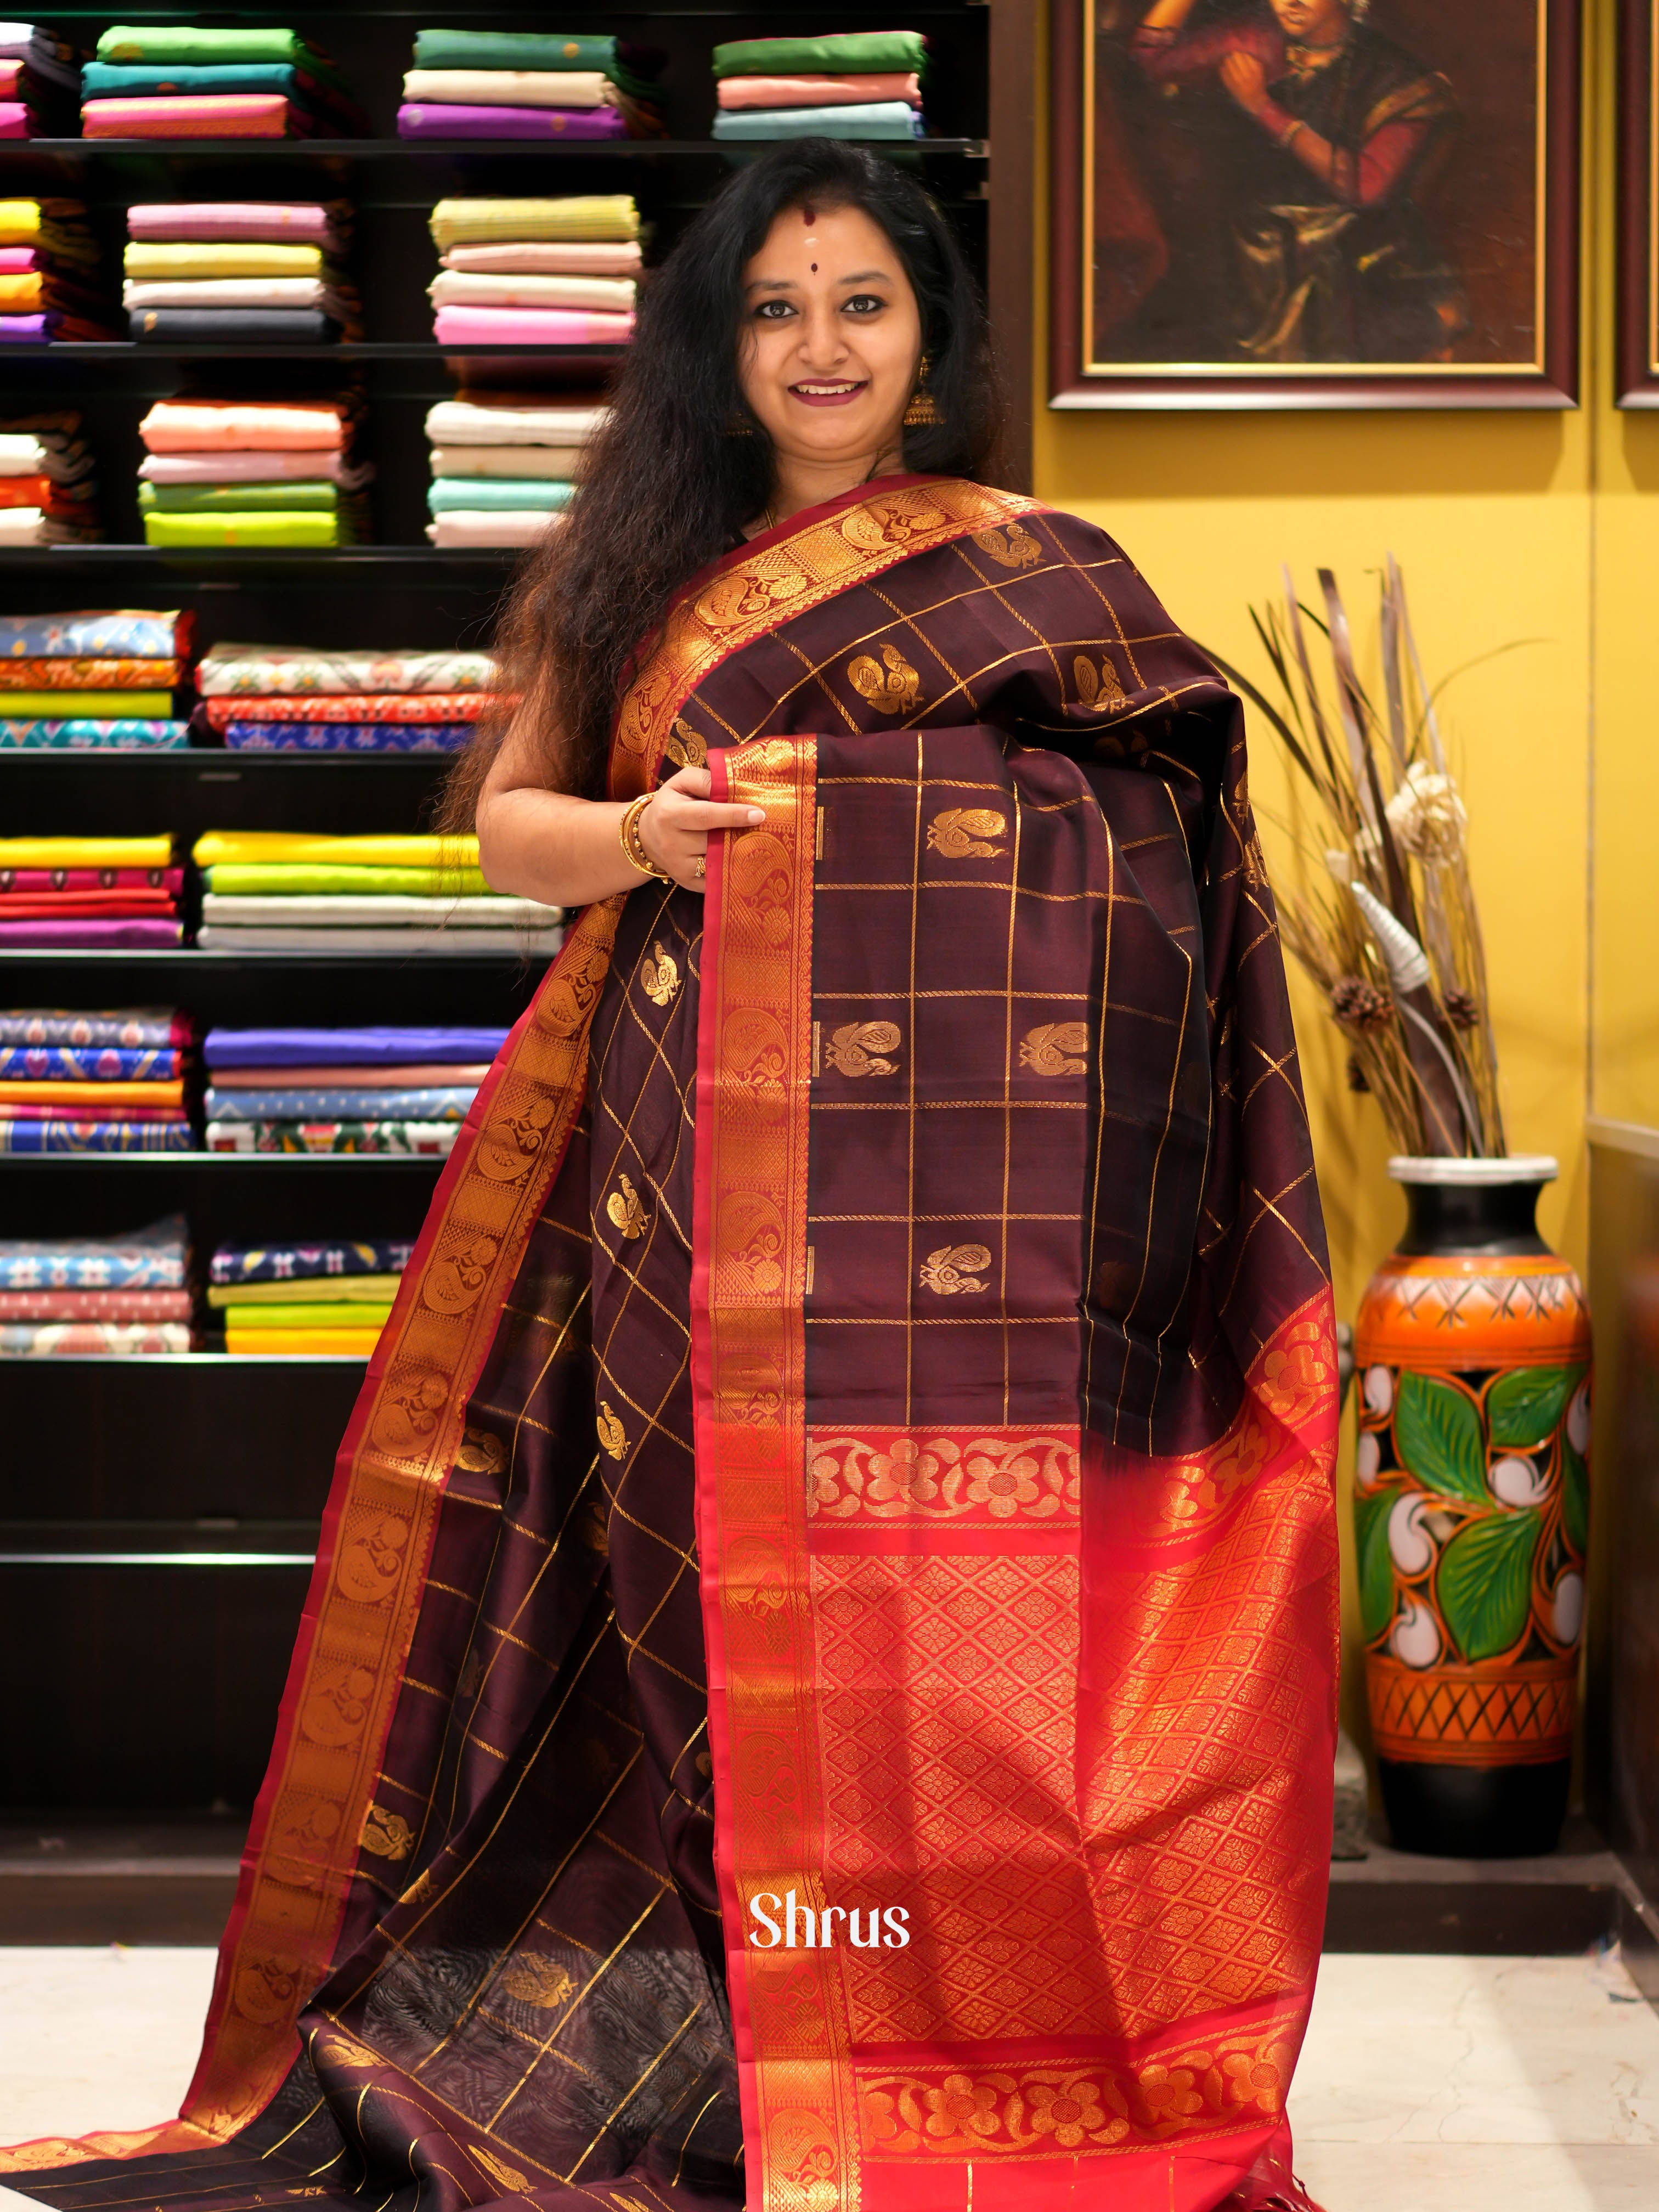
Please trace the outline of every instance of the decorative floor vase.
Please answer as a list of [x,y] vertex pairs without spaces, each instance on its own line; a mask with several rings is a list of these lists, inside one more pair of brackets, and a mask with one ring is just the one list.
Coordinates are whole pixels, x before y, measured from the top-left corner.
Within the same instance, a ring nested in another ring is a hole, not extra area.
[[1556,1161],[1537,1157],[1504,1159],[1393,1158],[1389,1172],[1406,1188],[1409,1210],[1406,1235],[1369,1284],[1354,1328],[1360,1400],[1354,1507],[1368,1695],[1384,1805],[1396,1847],[1455,1856],[1529,1856],[1555,1848],[1566,1808],[1585,1591],[1591,1341],[1589,1308],[1577,1273],[1538,1237],[1534,1206]]

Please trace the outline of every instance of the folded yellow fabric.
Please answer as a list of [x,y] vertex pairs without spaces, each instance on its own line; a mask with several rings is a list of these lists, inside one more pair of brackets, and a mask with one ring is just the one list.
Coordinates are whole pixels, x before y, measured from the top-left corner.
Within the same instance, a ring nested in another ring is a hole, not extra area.
[[238,1303],[224,1308],[227,1329],[246,1328],[284,1333],[311,1328],[343,1328],[356,1331],[378,1330],[390,1316],[392,1304],[385,1300],[380,1306],[351,1307],[332,1301],[248,1307]]
[[124,250],[124,275],[130,279],[304,276],[321,277],[325,265],[322,250],[315,246],[229,241],[218,242],[130,242]]
[[131,867],[135,868],[161,868],[172,863],[173,841],[171,834],[132,837],[90,837],[63,836],[0,838],[0,868]]
[[[182,1079],[128,1082],[58,1080],[0,1079],[0,1103],[76,1106],[90,1109],[101,1106],[177,1107],[183,1104],[184,1087]],[[84,1118],[97,1118],[90,1110]]]
[[164,720],[172,716],[173,691],[151,690],[7,690],[3,696],[3,713],[7,717],[26,720],[135,718]]
[[380,1334],[377,1328],[349,1328],[283,1329],[260,1327],[226,1330],[226,1351],[232,1355],[349,1356],[366,1358],[374,1352]]
[[[277,862],[371,865],[440,870],[478,867],[478,844],[476,836],[445,838],[432,835],[330,836],[296,832],[234,830],[204,833],[194,842],[193,857],[199,866]],[[0,865],[3,862],[4,842],[0,840]]]
[[544,198],[446,198],[436,204],[428,222],[432,235],[441,251],[468,242],[599,240],[627,242],[639,239],[641,225],[637,205],[630,194]]
[[33,199],[0,199],[0,244],[26,244],[33,242],[40,232],[44,218],[41,203]]
[[317,1304],[325,1291],[327,1302],[377,1305],[388,1310],[402,1279],[396,1273],[375,1273],[349,1277],[280,1279],[271,1281],[210,1285],[206,1292],[210,1307],[279,1304]]

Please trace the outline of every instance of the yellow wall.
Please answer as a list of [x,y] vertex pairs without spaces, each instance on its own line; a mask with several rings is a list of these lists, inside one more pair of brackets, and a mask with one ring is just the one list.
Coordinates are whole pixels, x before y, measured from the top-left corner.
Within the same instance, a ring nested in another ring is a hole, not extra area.
[[[1498,647],[1529,641],[1461,678],[1443,709],[1449,744],[1472,817],[1472,866],[1484,920],[1510,1150],[1555,1153],[1563,1172],[1540,1209],[1542,1233],[1583,1267],[1588,1257],[1587,1110],[1659,1126],[1659,951],[1651,926],[1659,868],[1659,725],[1652,641],[1659,591],[1659,418],[1613,407],[1613,0],[1588,0],[1583,406],[1570,412],[1090,412],[1048,410],[1046,358],[1037,362],[1034,484],[1040,495],[1099,523],[1121,542],[1183,628],[1273,690],[1247,611],[1276,592],[1284,562],[1311,599],[1316,566],[1332,567],[1343,587],[1364,677],[1376,674],[1376,574],[1389,550],[1400,559],[1430,680]],[[1312,994],[1293,980],[1293,994],[1340,1314],[1347,1316],[1404,1213],[1382,1167],[1389,1148],[1375,1103],[1349,1096],[1341,1081],[1346,1053]],[[1272,735],[1255,720],[1251,789],[1264,816],[1284,813],[1288,796]],[[1295,879],[1286,837],[1267,818],[1263,841],[1280,887]],[[1038,343],[1046,336],[1046,210],[1038,216]]]

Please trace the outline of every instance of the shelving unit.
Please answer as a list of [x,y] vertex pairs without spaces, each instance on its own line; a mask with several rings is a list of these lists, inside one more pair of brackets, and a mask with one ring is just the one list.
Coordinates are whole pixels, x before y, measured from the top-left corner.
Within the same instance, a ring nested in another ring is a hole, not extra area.
[[[1030,0],[940,0],[898,10],[859,0],[818,7],[519,9],[349,3],[321,14],[276,4],[216,10],[214,20],[292,25],[334,57],[369,116],[374,137],[270,143],[52,139],[0,146],[0,191],[82,198],[117,269],[126,204],[142,198],[344,198],[356,208],[352,263],[364,305],[364,341],[334,346],[60,344],[8,348],[0,360],[0,416],[76,405],[96,449],[105,544],[0,553],[0,610],[20,612],[127,603],[193,607],[199,639],[386,647],[486,643],[514,554],[434,550],[424,539],[428,408],[467,380],[580,389],[603,382],[620,349],[440,348],[431,337],[429,210],[446,193],[634,192],[659,257],[732,167],[762,149],[715,144],[710,50],[720,40],[904,23],[930,34],[929,119],[952,136],[877,149],[915,171],[947,210],[989,292],[1014,393],[1029,388]],[[258,1782],[336,1449],[363,1372],[360,1360],[244,1358],[209,1352],[166,1358],[0,1362],[0,1664],[25,1686],[28,1723],[8,1747],[0,1810],[127,1814],[246,1808]],[[343,550],[148,549],[137,512],[137,421],[154,399],[187,391],[303,398],[349,384],[364,392],[376,542]],[[186,840],[210,827],[392,831],[424,827],[444,763],[439,756],[319,757],[196,750],[145,756],[0,752],[0,816],[8,834],[176,832]],[[436,1158],[195,1154],[0,1158],[0,1234],[109,1233],[182,1211],[202,1258],[218,1243],[295,1234],[413,1235],[443,1164]],[[79,1007],[179,1004],[200,1023],[510,1022],[528,1001],[540,975],[512,959],[182,951],[0,954],[0,1006]],[[668,51],[661,86],[670,138],[590,144],[398,140],[394,112],[416,29],[435,22],[501,29],[610,31]],[[151,4],[46,11],[88,46],[109,22],[187,21],[186,9]],[[1011,482],[1020,482],[1029,425],[1016,422]],[[1010,150],[1006,192],[993,151],[1001,129]]]

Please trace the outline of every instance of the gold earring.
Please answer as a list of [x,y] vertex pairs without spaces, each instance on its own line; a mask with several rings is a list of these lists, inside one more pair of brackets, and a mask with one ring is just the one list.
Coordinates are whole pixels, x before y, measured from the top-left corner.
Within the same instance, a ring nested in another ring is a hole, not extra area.
[[902,418],[902,427],[908,428],[938,425],[943,419],[934,396],[928,387],[927,380],[930,366],[928,356],[924,352],[919,364],[916,386]]

